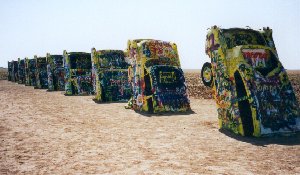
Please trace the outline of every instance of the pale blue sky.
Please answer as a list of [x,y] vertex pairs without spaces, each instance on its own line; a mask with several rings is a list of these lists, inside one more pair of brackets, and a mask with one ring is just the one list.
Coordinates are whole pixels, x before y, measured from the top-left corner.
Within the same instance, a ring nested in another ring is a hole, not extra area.
[[90,52],[91,48],[102,49],[126,49],[128,39],[149,38],[172,41],[177,44],[182,67],[186,69],[200,69],[205,61],[210,61],[205,54],[205,38],[207,29],[213,25],[217,25],[224,28],[249,26],[255,30],[267,26],[273,28],[273,35],[280,59],[286,69],[300,69],[300,0],[206,0],[118,0],[23,0],[0,0],[0,67],[7,67],[7,61],[14,59],[27,57],[31,58],[36,54],[44,57],[48,51],[53,54],[62,54],[64,49],[68,51],[81,51]]

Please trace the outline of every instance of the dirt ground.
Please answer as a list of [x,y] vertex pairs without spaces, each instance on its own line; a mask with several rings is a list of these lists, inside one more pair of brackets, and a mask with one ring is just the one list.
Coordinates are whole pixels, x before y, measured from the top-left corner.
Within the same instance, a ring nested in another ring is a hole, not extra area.
[[300,173],[300,134],[289,137],[259,138],[246,138],[234,135],[226,131],[218,131],[216,107],[214,101],[209,99],[191,99],[192,113],[176,115],[143,115],[124,108],[125,103],[96,104],[92,100],[92,96],[79,96],[75,97],[65,96],[60,92],[46,92],[46,90],[36,90],[32,87],[28,87],[3,80],[0,80],[0,87],[0,174],[295,174]]

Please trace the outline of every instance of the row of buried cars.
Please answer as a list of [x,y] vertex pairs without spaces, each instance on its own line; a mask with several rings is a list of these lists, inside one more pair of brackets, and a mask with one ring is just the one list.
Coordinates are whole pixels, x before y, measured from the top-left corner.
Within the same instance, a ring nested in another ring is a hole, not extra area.
[[64,51],[62,55],[52,55],[47,53],[46,57],[40,57],[34,56],[33,60],[27,58],[14,61],[8,62],[8,80],[40,89],[47,89],[50,91],[60,90],[65,91],[65,95],[95,95],[94,101],[99,102],[116,102],[129,101],[127,108],[133,109],[137,111],[153,113],[168,112],[182,112],[190,110],[190,103],[188,98],[184,75],[181,69],[176,44],[171,42],[148,39],[128,40],[128,47],[126,51],[120,50],[98,50],[92,48],[91,53],[79,52],[70,52]]
[[[147,39],[139,39],[137,40],[129,40],[126,51],[118,50],[97,50],[93,48],[90,53],[74,52],[69,53],[64,51],[63,55],[48,55],[44,57],[39,57],[9,62],[9,80],[41,88],[48,88],[48,90],[64,90],[66,95],[95,94],[95,102],[128,101],[128,108],[138,111],[154,113],[169,112],[183,112],[191,110],[183,71],[181,69],[176,43]],[[248,28],[238,28],[222,29],[213,25],[208,31],[205,50],[211,61],[206,62],[201,69],[201,78],[205,86],[211,87],[217,106],[218,118],[220,127],[244,136],[261,136],[282,133],[294,133],[300,130],[300,109],[286,71],[280,62],[272,35],[272,29],[267,27],[260,30],[255,30]]]

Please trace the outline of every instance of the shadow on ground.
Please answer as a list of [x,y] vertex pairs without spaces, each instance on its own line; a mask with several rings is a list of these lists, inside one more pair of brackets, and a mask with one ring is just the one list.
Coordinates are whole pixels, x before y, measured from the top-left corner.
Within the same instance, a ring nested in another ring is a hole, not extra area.
[[171,116],[182,115],[186,115],[197,114],[192,110],[188,110],[190,111],[182,112],[171,112],[159,113],[155,113],[139,112],[137,111],[135,112],[146,117],[160,117]]
[[254,137],[246,137],[239,135],[236,134],[224,129],[219,129],[220,132],[234,139],[244,142],[250,143],[257,146],[264,146],[272,144],[283,145],[300,145],[300,132],[292,133],[289,135],[279,135],[279,134],[267,136],[268,137],[258,137],[260,138]]
[[[95,99],[91,99],[97,104],[117,104],[118,103],[122,104],[126,104],[129,102],[125,101],[111,101],[105,102],[99,101]],[[127,105],[124,105],[124,109],[125,107]]]

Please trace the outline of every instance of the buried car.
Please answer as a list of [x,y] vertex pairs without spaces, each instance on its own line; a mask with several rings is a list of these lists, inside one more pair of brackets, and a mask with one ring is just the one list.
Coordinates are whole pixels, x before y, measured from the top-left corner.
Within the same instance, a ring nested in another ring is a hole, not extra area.
[[245,136],[256,136],[256,137],[278,133],[288,133],[300,130],[300,119],[299,106],[286,72],[279,59],[272,35],[272,31],[269,27],[258,30],[238,28],[223,29],[213,26],[209,31],[206,38],[206,54],[211,58],[211,63],[206,62],[203,66],[201,73],[202,80],[205,85],[212,87],[214,99],[216,100],[218,111],[219,126]]
[[36,84],[35,88],[38,89],[47,89],[48,87],[48,81],[47,68],[47,64],[46,57],[37,57],[35,54],[34,58],[36,61],[36,69],[35,73],[36,77]]
[[19,81],[18,66],[18,61],[16,61],[12,60],[11,63],[11,81],[14,82],[18,82]]
[[132,97],[128,104],[128,108],[131,108],[137,111],[142,111],[151,113],[170,112],[184,112],[190,110],[190,102],[188,96],[187,89],[183,72],[180,67],[180,62],[177,51],[177,46],[175,43],[157,40],[141,39],[137,40],[129,40],[127,49],[128,57],[127,59],[131,66],[129,69],[129,80],[131,81],[133,93]]
[[131,86],[128,80],[128,64],[125,60],[125,56],[124,51],[120,50],[97,50],[93,47],[91,51],[92,53],[92,76],[93,84],[95,95],[95,102],[121,102],[128,101],[131,96]]
[[91,72],[92,66],[91,59],[91,55],[90,53],[80,52],[70,52],[64,51],[63,58],[64,65],[65,71],[65,95],[89,95],[94,94],[92,82],[92,76]]
[[18,58],[18,76],[19,78],[18,83],[21,84],[25,84],[26,79],[25,72],[25,59],[22,59]]
[[19,81],[18,66],[18,61],[13,61],[12,59],[11,65],[12,63],[11,68],[12,66],[11,73],[11,81],[14,82],[18,82]]
[[26,79],[25,84],[27,86],[36,86],[36,59],[31,59],[25,58],[25,78],[26,76],[25,81]]
[[7,69],[8,73],[7,71],[8,78],[7,76],[8,81],[12,81],[12,62],[8,61],[8,71]]
[[47,66],[48,84],[48,91],[64,91],[65,89],[65,85],[64,78],[65,72],[63,64],[63,56],[61,55],[52,55],[49,53],[48,52],[46,58],[47,62]]

